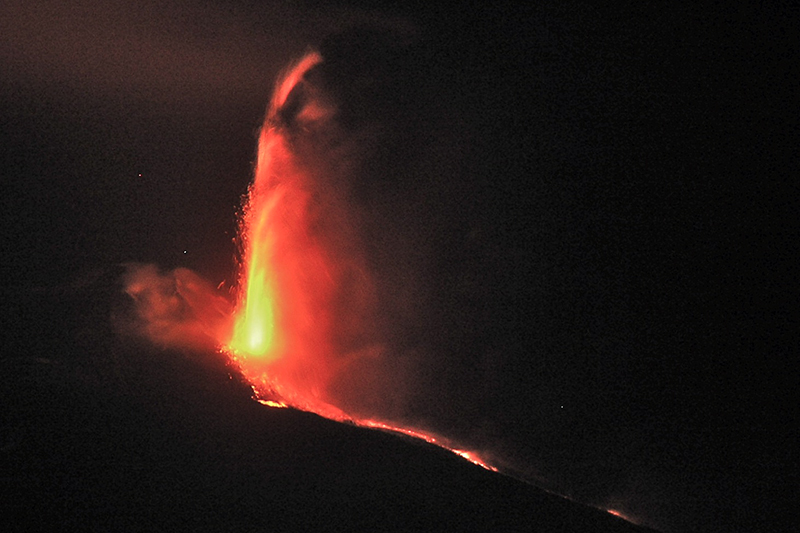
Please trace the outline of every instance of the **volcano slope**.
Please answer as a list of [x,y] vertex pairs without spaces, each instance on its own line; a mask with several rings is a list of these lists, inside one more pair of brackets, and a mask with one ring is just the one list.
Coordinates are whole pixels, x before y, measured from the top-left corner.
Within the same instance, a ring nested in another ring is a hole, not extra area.
[[333,422],[308,413],[267,407],[252,400],[248,388],[217,354],[193,355],[164,351],[118,337],[107,319],[115,274],[106,274],[107,282],[96,283],[91,289],[31,290],[13,309],[6,304],[3,318],[9,324],[8,351],[2,360],[3,432],[1,463],[4,496],[1,514],[4,531],[185,531],[402,530],[635,532],[646,530],[601,511],[577,504],[501,474],[489,472],[435,446],[376,431]]

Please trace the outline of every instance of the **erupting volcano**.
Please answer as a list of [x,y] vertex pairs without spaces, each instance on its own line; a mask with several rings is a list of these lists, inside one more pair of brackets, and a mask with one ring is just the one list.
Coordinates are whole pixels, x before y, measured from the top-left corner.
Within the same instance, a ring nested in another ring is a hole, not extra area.
[[797,434],[785,416],[795,397],[793,304],[797,236],[788,169],[795,165],[785,76],[794,13],[775,8],[708,10],[634,3],[595,8],[582,1],[517,2],[466,9],[449,2],[369,7],[362,2],[128,1],[28,2],[3,2],[0,35],[3,213],[2,355],[0,362],[0,476],[10,490],[0,510],[0,531],[98,530],[285,531],[640,531],[634,522],[663,531],[778,531],[793,523]]
[[258,141],[257,164],[240,221],[239,237],[240,257],[234,303],[188,269],[179,269],[164,278],[156,274],[154,267],[131,267],[126,291],[137,301],[144,333],[156,342],[177,347],[212,347],[228,358],[252,386],[256,400],[273,407],[290,406],[331,419],[414,437],[441,446],[482,467],[497,471],[478,452],[467,450],[447,438],[397,420],[397,410],[375,408],[374,396],[397,396],[397,367],[386,366],[386,347],[370,322],[378,306],[377,293],[359,230],[359,210],[351,201],[353,176],[361,161],[345,143],[336,102],[326,91],[321,54],[313,50],[291,66],[278,81]]

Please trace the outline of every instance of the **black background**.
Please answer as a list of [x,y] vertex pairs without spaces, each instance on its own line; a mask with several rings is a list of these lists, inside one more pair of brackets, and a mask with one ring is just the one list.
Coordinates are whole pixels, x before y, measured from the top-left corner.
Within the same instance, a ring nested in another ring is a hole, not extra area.
[[[237,212],[251,176],[255,139],[274,78],[288,61],[329,34],[365,20],[409,19],[422,33],[438,71],[413,74],[452,99],[441,107],[468,126],[453,181],[443,186],[442,209],[455,217],[441,238],[448,239],[431,275],[437,282],[472,256],[469,273],[489,281],[466,284],[472,308],[439,295],[447,343],[457,342],[459,313],[484,321],[483,340],[493,355],[443,356],[441,385],[462,406],[442,416],[457,434],[487,419],[485,431],[528,477],[538,474],[549,487],[610,508],[616,500],[646,524],[669,531],[756,530],[787,523],[783,515],[796,492],[794,370],[797,343],[790,311],[798,293],[793,265],[798,234],[794,186],[796,117],[788,93],[797,71],[786,36],[793,26],[790,9],[650,8],[636,4],[597,8],[581,3],[525,8],[369,10],[367,6],[302,2],[266,7],[233,1],[171,7],[44,3],[6,7],[0,32],[3,213],[2,242],[4,333],[13,365],[36,357],[69,365],[78,357],[47,331],[69,328],[55,294],[103,289],[114,300],[116,265],[129,260],[192,268],[216,283],[233,277]],[[398,198],[417,185],[401,183],[393,192]],[[61,312],[36,312],[44,299]]]

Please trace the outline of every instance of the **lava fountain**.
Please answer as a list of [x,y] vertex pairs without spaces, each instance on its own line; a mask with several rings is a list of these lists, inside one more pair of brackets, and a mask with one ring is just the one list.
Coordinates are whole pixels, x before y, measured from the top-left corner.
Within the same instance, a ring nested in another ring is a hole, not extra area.
[[[313,156],[301,157],[309,151],[306,140],[313,137],[313,145],[330,135],[331,119],[335,110],[305,79],[322,60],[318,53],[312,51],[289,69],[277,86],[259,138],[257,165],[241,221],[240,237],[242,249],[240,285],[229,338],[218,340],[223,349],[236,363],[263,401],[278,401],[337,420],[349,418],[332,404],[327,391],[340,366],[360,354],[353,349],[353,316],[362,315],[370,299],[370,282],[359,253],[342,189],[347,189],[342,170],[335,168],[321,169]],[[321,176],[326,169],[331,175]]]
[[331,419],[421,439],[449,450],[478,465],[496,471],[479,453],[420,427],[397,404],[402,403],[404,362],[396,362],[373,323],[379,301],[360,230],[363,215],[352,198],[353,182],[364,147],[352,145],[352,131],[342,127],[337,102],[326,88],[325,61],[320,53],[310,52],[289,68],[277,83],[259,138],[257,162],[240,221],[239,235],[240,257],[234,302],[188,268],[161,275],[153,265],[130,266],[125,289],[137,304],[139,332],[163,346],[218,351],[229,359],[252,386],[256,400],[273,407],[289,406]]
[[[336,288],[334,276],[335,266],[321,235],[314,227],[316,214],[312,205],[315,191],[311,173],[293,153],[291,128],[304,121],[316,121],[327,112],[316,103],[305,105],[297,100],[303,76],[322,60],[318,54],[310,53],[292,68],[277,87],[260,136],[256,169],[241,224],[243,257],[239,296],[234,315],[230,339],[222,340],[223,349],[232,356],[245,376],[261,394],[279,398],[299,408],[338,415],[320,396],[329,374],[324,363],[332,360],[331,331],[332,320],[330,303]],[[287,122],[286,108],[293,105],[299,107]]]
[[241,223],[242,260],[238,295],[228,339],[221,340],[222,351],[228,354],[251,384],[258,400],[270,406],[287,405],[336,420],[413,437],[444,447],[476,464],[495,471],[477,452],[462,449],[441,436],[374,416],[365,417],[337,406],[341,400],[332,390],[341,372],[359,372],[359,362],[381,357],[382,346],[370,334],[367,319],[375,304],[375,292],[356,228],[358,219],[347,199],[352,162],[343,156],[341,146],[334,147],[334,160],[308,151],[330,150],[329,137],[339,138],[335,119],[336,109],[311,81],[324,58],[312,51],[290,68],[277,85],[259,139],[257,164]]

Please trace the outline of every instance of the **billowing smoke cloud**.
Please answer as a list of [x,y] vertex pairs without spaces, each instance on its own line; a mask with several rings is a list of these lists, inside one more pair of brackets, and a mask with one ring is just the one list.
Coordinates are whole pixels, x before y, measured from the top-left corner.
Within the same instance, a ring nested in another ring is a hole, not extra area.
[[224,335],[225,325],[229,319],[232,309],[230,300],[214,289],[210,283],[189,269],[179,268],[169,272],[161,272],[156,265],[142,264],[127,264],[124,279],[125,291],[135,303],[136,317],[131,320],[120,321],[118,325],[127,333],[141,335],[164,347],[175,347],[194,350],[215,350],[218,346],[218,339]]

